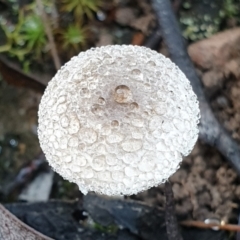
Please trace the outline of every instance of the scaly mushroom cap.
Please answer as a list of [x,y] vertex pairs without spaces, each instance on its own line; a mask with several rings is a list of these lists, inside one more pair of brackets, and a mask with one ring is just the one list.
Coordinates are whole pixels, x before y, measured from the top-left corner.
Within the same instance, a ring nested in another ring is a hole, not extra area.
[[66,65],[61,68],[49,83],[40,103],[39,112],[39,127],[38,132],[41,146],[52,168],[66,179],[77,184],[84,194],[91,191],[109,195],[132,195],[162,183],[172,175],[178,168],[183,156],[188,155],[192,149],[198,137],[199,108],[197,98],[192,89],[188,80],[176,65],[162,55],[145,47],[131,46],[120,46],[117,45],[91,49],[72,58]]

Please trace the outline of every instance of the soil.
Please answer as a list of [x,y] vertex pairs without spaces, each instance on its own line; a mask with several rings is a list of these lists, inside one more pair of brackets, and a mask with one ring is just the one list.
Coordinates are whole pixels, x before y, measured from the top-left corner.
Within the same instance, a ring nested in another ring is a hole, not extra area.
[[[1,78],[0,83],[0,156],[0,183],[4,183],[12,177],[16,175],[16,173],[22,165],[31,160],[40,152],[40,148],[37,136],[37,111],[39,102],[41,95],[30,90],[17,88],[7,85]],[[0,191],[1,189],[1,184],[0,185]]]
[[235,77],[231,77],[233,78],[227,80],[223,82],[223,88],[219,90],[219,92],[217,96],[215,96],[212,102],[212,106],[216,113],[219,119],[229,131],[234,139],[236,139],[240,144],[240,102],[239,104],[240,96],[240,79],[236,79]]
[[[240,193],[240,178],[234,170],[218,152],[214,149],[199,142],[198,142],[190,155],[184,159],[179,170],[175,174],[170,177],[170,181],[173,185],[173,189],[176,207],[176,211],[178,215],[185,219],[203,220],[210,218],[216,218],[226,222],[236,222],[238,213]],[[150,204],[164,207],[164,203],[165,199],[163,194],[165,186],[161,185],[160,186],[139,194],[133,198],[145,201]]]

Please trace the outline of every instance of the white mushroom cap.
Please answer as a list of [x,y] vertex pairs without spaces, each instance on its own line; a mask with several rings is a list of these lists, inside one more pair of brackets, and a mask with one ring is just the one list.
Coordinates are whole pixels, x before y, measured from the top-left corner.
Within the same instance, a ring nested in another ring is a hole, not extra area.
[[192,89],[188,80],[176,65],[162,55],[145,47],[133,46],[120,46],[117,45],[91,49],[74,57],[58,71],[54,78],[50,81],[40,103],[39,112],[39,127],[38,132],[41,146],[52,168],[66,179],[77,184],[84,194],[91,191],[108,195],[131,195],[160,184],[170,177],[178,168],[183,156],[189,155],[198,137],[199,108],[197,98]]

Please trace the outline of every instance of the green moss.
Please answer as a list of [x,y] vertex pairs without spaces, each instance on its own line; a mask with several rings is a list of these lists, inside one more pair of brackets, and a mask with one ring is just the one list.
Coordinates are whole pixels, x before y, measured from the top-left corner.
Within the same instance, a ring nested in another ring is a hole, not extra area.
[[22,63],[23,68],[26,72],[29,71],[29,57],[35,59],[40,59],[42,55],[47,44],[47,39],[45,33],[44,27],[40,17],[34,14],[33,13],[25,17],[24,16],[23,11],[19,11],[18,21],[15,25],[2,18],[0,22],[0,26],[5,34],[6,39],[6,43],[0,47],[0,53],[6,52],[10,57],[18,58],[18,61]]
[[77,21],[81,20],[84,15],[85,13],[87,17],[91,19],[93,16],[93,12],[97,12],[101,2],[100,0],[61,0],[61,11],[66,12],[72,12],[74,15],[75,20]]
[[192,16],[190,17],[185,15],[181,15],[180,21],[182,28],[183,36],[187,39],[192,41],[201,40],[201,39],[209,37],[219,31],[219,25],[220,21],[219,18],[211,19],[210,16],[206,15],[202,16],[201,15],[197,16]]
[[93,227],[94,229],[104,233],[115,234],[116,234],[118,230],[118,226],[116,225],[110,225],[106,227],[101,225],[98,223],[94,222],[93,225]]
[[78,53],[84,46],[86,42],[87,36],[87,32],[86,28],[76,25],[72,24],[68,26],[68,28],[61,30],[60,31],[61,44],[64,51],[68,51],[72,55],[77,52]]
[[195,5],[193,6],[194,1],[188,0],[183,1],[183,7],[180,13],[180,23],[182,30],[183,35],[187,40],[194,41],[200,40],[204,38],[207,38],[220,31],[222,26],[223,22],[230,18],[237,18],[239,23],[240,17],[239,13],[240,11],[240,0],[224,0],[220,1],[218,5],[208,2],[209,3],[199,1],[195,1]]
[[[48,40],[42,18],[38,10],[38,6],[35,0],[34,0],[29,4],[27,4],[17,10],[14,18],[10,15],[4,15],[5,17],[0,16],[0,23],[1,33],[5,36],[1,36],[1,40],[0,53],[6,53],[8,56],[16,59],[20,62],[22,67],[25,72],[29,72],[30,67],[36,63],[38,64],[44,60],[48,61],[51,57]],[[93,15],[93,12],[96,12],[102,0],[62,0],[58,3],[61,10],[64,11],[73,13],[73,18],[72,22],[77,22],[69,24],[64,28],[66,19],[60,17],[56,19],[55,18],[51,13],[56,8],[52,1],[42,0],[43,5],[52,29],[52,33],[59,52],[59,56],[65,58],[69,58],[79,53],[85,47],[88,36],[87,28],[81,24],[83,16],[86,14],[90,19]],[[17,6],[19,3],[14,0],[6,0],[12,2]]]
[[239,18],[240,5],[240,1],[238,0],[224,0],[223,7],[221,11],[219,13],[221,18],[230,18],[237,17]]

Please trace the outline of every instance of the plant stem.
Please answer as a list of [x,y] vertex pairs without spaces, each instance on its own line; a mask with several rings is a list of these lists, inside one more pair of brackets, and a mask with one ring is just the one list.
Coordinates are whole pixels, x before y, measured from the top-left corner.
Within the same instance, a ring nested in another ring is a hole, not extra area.
[[55,44],[54,39],[51,28],[49,23],[48,18],[44,10],[44,9],[43,5],[42,0],[36,0],[37,4],[41,14],[45,30],[46,33],[48,38],[51,49],[51,53],[54,63],[56,70],[60,69],[61,65],[60,59],[58,55],[57,49]]
[[166,180],[165,187],[165,195],[166,199],[165,208],[165,216],[166,228],[167,232],[168,240],[183,240],[181,234],[180,234],[177,220],[175,212],[174,201],[174,200],[171,182],[167,181]]

